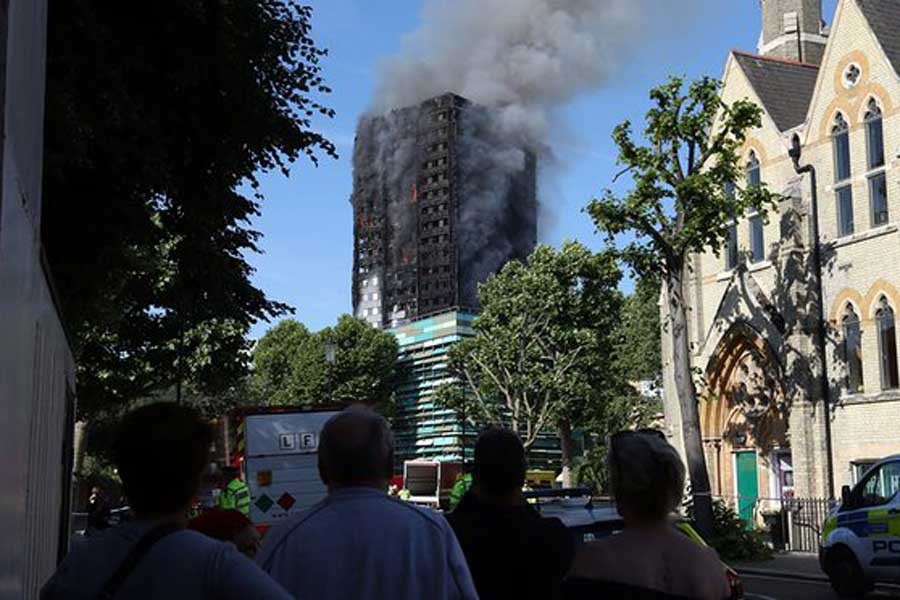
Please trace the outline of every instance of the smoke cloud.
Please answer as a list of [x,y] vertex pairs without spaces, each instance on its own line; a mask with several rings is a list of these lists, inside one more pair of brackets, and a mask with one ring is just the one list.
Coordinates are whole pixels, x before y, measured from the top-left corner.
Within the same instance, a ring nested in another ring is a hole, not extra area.
[[554,110],[580,94],[602,85],[616,70],[636,33],[647,0],[431,0],[425,7],[421,26],[404,39],[402,52],[382,65],[372,112],[382,113],[397,107],[412,105],[444,92],[452,91],[486,107],[496,109],[499,126],[519,144],[531,148],[543,158],[550,151],[549,142]]
[[[403,40],[402,52],[382,63],[371,109],[360,121],[354,155],[354,205],[357,216],[358,257],[380,256],[383,264],[376,269],[355,269],[354,303],[358,316],[394,324],[412,316],[402,307],[415,305],[403,298],[415,293],[417,253],[435,254],[433,247],[419,248],[417,226],[428,227],[435,218],[431,213],[418,216],[416,178],[423,167],[425,146],[433,142],[432,112],[423,110],[421,103],[451,91],[475,103],[461,107],[452,143],[457,203],[454,224],[460,306],[477,306],[477,286],[510,260],[526,258],[536,242],[537,216],[535,161],[544,181],[556,160],[551,144],[563,129],[555,113],[578,95],[602,86],[619,68],[651,0],[427,0],[420,27]],[[385,221],[387,248],[365,237],[366,226]],[[372,292],[380,299],[391,298],[380,313]]]

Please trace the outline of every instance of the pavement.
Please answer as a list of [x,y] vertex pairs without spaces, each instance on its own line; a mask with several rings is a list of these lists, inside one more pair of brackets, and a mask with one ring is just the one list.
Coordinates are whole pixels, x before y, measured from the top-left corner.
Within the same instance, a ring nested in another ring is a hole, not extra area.
[[[745,591],[745,600],[840,600],[838,595],[834,593],[829,584],[825,581],[797,580],[784,577],[773,577],[750,575],[742,575]],[[866,596],[866,600],[895,600],[900,599],[900,589],[878,586],[874,592]]]
[[[744,583],[747,600],[835,600],[839,597],[832,591],[826,577],[819,567],[817,556],[812,554],[792,553],[777,554],[770,560],[765,561],[736,563],[731,566],[741,575]],[[900,586],[879,585],[874,592],[866,597],[873,599],[900,599]]]
[[783,553],[775,555],[771,560],[748,562],[741,562],[730,565],[737,571],[742,574],[765,576],[786,577],[791,579],[827,582],[827,578],[820,568],[817,555],[804,553]]

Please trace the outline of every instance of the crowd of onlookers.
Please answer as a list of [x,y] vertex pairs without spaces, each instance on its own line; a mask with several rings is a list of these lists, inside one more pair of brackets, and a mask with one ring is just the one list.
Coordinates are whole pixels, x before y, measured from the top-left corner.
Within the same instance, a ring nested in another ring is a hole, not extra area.
[[114,442],[114,459],[135,519],[106,530],[74,548],[42,590],[42,599],[138,599],[161,598],[410,600],[600,598],[691,598],[721,600],[730,596],[725,572],[715,553],[673,530],[668,519],[682,498],[685,469],[676,451],[660,436],[647,432],[621,432],[610,439],[609,467],[613,494],[626,527],[622,533],[588,544],[577,544],[560,520],[544,517],[522,497],[526,470],[525,450],[514,432],[496,428],[483,432],[476,443],[472,487],[447,516],[389,496],[386,492],[393,470],[393,438],[387,422],[373,411],[350,407],[328,420],[320,436],[319,473],[328,490],[327,497],[312,508],[291,517],[268,531],[263,542],[249,520],[238,510],[216,510],[188,519],[212,441],[212,430],[189,408],[164,402],[137,409],[124,418]]

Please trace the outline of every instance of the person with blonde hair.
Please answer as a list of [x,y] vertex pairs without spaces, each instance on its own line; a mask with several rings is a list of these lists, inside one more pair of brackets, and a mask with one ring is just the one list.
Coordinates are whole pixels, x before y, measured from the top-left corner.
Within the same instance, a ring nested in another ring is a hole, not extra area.
[[714,550],[701,546],[675,529],[672,523],[672,515],[680,504],[684,493],[685,467],[678,453],[659,432],[645,430],[638,432],[627,431],[615,434],[610,440],[608,463],[612,491],[617,508],[625,524],[623,532],[596,542],[583,545],[577,554],[566,583],[566,599],[613,597],[661,600],[695,599],[700,600],[722,600],[729,597],[730,589],[724,568]]

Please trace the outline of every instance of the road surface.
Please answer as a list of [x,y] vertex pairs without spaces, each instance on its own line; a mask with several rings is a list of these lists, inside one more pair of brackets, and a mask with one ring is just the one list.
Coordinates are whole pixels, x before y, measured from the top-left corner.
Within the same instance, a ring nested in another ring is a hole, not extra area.
[[[746,600],[838,600],[838,596],[833,592],[827,583],[771,577],[742,575],[745,587]],[[877,600],[900,599],[900,588],[888,588],[884,587],[867,596],[867,600]]]

